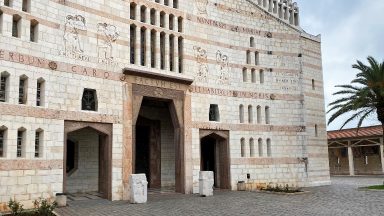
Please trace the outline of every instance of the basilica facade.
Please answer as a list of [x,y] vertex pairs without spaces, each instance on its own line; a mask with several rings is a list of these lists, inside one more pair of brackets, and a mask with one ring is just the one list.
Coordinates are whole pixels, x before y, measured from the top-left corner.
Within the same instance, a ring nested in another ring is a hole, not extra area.
[[324,104],[321,46],[321,37],[307,34],[300,26],[299,6],[289,0],[45,0],[0,0],[0,205],[4,206],[12,197],[28,206],[38,197],[54,197],[56,193],[92,193],[109,200],[129,200],[130,174],[146,173],[149,189],[168,190],[180,193],[198,193],[199,171],[214,171],[215,188],[237,190],[238,182],[243,181],[261,187],[271,184],[298,186],[316,186],[330,183]]

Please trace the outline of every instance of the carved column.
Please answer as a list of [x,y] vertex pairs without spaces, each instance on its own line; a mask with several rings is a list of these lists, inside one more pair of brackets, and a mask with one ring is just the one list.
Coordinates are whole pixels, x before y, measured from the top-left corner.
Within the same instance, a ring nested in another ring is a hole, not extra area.
[[145,32],[146,41],[145,39],[146,44],[145,47],[146,45],[145,54],[146,56],[145,61],[146,59],[145,64],[145,65],[150,68],[151,66],[151,29],[146,29],[146,34]]
[[169,71],[170,69],[170,51],[169,34],[165,34],[165,65],[164,70]]
[[169,7],[173,8],[173,0],[169,0]]
[[294,24],[297,26],[301,25],[300,24],[299,13],[297,12],[295,13],[294,14]]
[[294,11],[293,10],[289,10],[289,22],[290,24],[294,24]]
[[274,7],[273,8],[273,13],[275,13],[276,14],[278,10],[278,4],[277,0],[274,0],[273,3]]
[[140,65],[141,61],[141,30],[140,26],[138,26],[136,27],[135,38],[135,63],[136,65]]
[[135,8],[136,18],[137,21],[141,21],[141,5],[137,4]]
[[164,4],[164,0],[160,0],[159,4],[160,2],[160,4]]
[[164,17],[164,27],[165,29],[169,29],[169,14],[165,14]]
[[354,161],[352,147],[350,146],[351,142],[349,140],[348,143],[348,154],[349,168],[349,172],[351,176],[354,176],[355,175],[354,170]]
[[179,73],[179,49],[178,38],[176,35],[174,38],[174,71],[177,73]]
[[160,56],[161,49],[160,42],[160,32],[156,32],[155,43],[155,67],[156,69],[160,69],[161,64],[160,61],[161,61]]

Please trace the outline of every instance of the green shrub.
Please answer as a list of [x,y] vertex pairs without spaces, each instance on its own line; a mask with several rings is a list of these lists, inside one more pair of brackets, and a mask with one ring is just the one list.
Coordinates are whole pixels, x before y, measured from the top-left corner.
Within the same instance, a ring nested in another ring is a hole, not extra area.
[[39,199],[34,201],[33,203],[36,209],[36,213],[40,216],[53,216],[53,210],[57,207],[57,203],[55,202],[51,202],[46,199],[40,198]]
[[17,216],[22,215],[23,210],[24,212],[23,205],[21,203],[15,200],[10,199],[9,203],[8,201],[8,206],[11,210],[11,214],[14,216]]

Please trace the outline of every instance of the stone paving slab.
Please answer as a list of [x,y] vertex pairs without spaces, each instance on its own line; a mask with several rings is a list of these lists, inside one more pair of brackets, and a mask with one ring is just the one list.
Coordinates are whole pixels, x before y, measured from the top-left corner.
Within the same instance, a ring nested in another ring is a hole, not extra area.
[[294,196],[253,192],[216,191],[214,197],[200,197],[196,195],[169,194],[163,195],[155,195],[151,196],[147,204],[130,204],[125,201],[112,202],[105,200],[94,200],[70,202],[70,207],[61,208],[56,211],[60,216],[82,216],[86,215],[93,216],[148,215],[155,215],[174,216],[181,215],[185,216],[190,215],[226,215],[230,216],[239,215],[264,215],[268,216],[283,215],[327,215],[331,216],[354,215],[374,216],[384,215],[384,192],[380,191],[370,191],[358,190],[358,187],[383,183],[384,177],[336,177],[331,179],[333,185],[306,189],[309,193]]

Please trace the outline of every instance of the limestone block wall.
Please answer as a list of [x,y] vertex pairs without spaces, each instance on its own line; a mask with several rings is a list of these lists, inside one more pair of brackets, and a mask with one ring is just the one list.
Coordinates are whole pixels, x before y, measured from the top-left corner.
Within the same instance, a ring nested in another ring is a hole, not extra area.
[[[63,121],[57,120],[23,116],[17,116],[2,114],[0,124],[6,129],[5,156],[0,158],[0,203],[7,203],[10,198],[15,198],[27,207],[32,207],[32,201],[40,197],[52,197],[57,193],[62,191],[63,177],[63,173],[62,169],[63,165]],[[21,158],[17,158],[17,132],[20,128],[24,128],[25,135],[23,139],[22,154]],[[43,132],[42,138],[40,145],[39,157],[35,157],[35,130],[39,130]]]
[[99,135],[96,131],[87,128],[71,133],[68,137],[68,139],[76,143],[78,148],[77,169],[67,177],[66,188],[69,193],[99,192]]
[[303,35],[301,39],[302,59],[303,82],[304,104],[306,111],[304,117],[306,124],[307,139],[306,154],[309,159],[308,168],[309,180],[309,185],[320,185],[329,183],[329,165],[326,129],[324,103],[324,89],[321,58],[321,46],[320,41],[307,35]]

